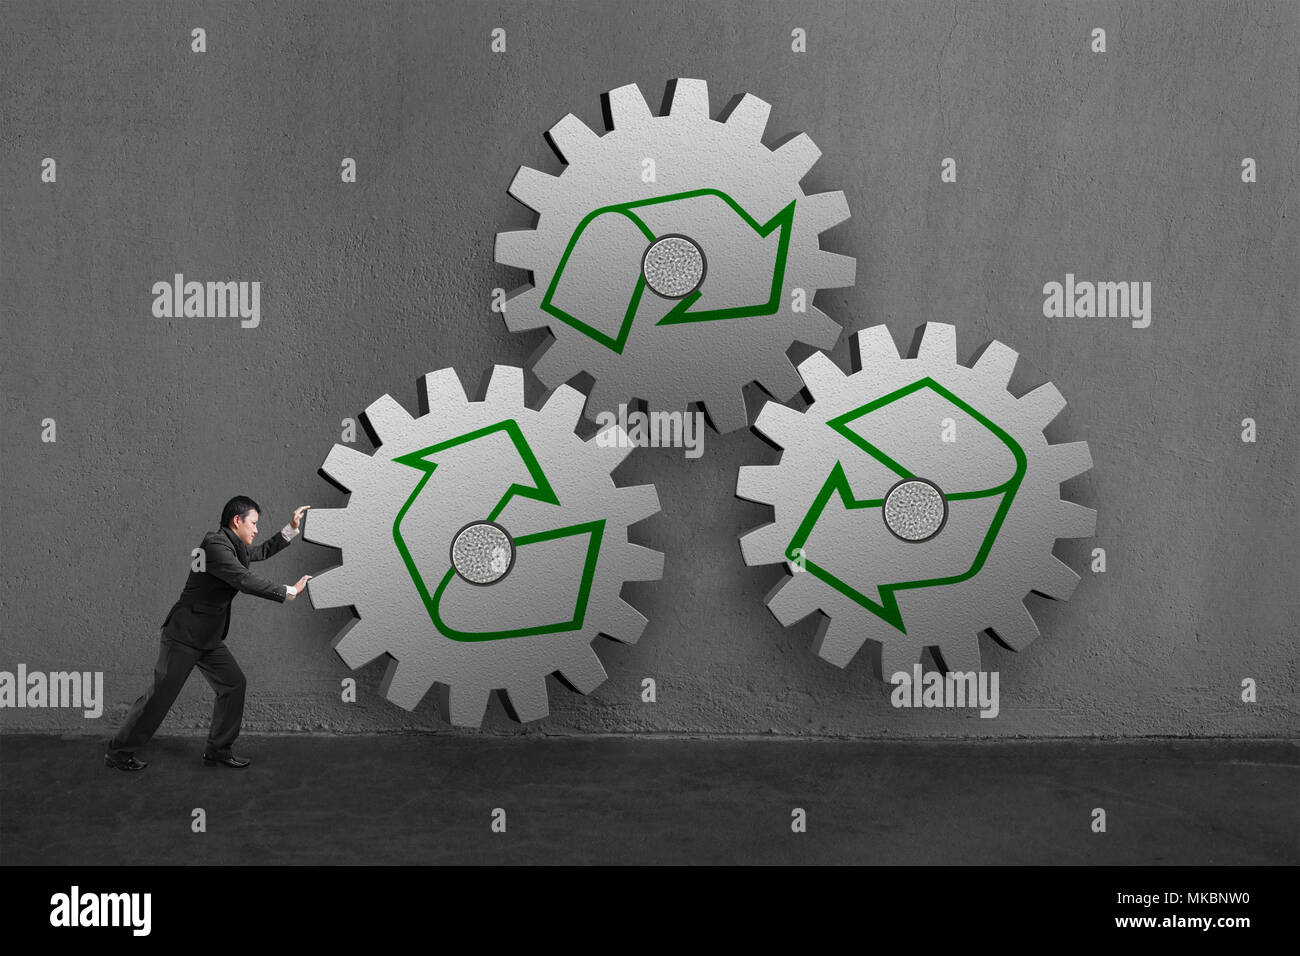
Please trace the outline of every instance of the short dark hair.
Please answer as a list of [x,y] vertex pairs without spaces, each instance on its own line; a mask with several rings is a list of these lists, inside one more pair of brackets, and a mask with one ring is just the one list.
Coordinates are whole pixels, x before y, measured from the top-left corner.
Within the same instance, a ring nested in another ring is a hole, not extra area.
[[220,526],[224,528],[229,526],[231,521],[236,515],[245,519],[250,510],[257,510],[260,515],[261,507],[250,497],[240,495],[232,498],[223,507]]

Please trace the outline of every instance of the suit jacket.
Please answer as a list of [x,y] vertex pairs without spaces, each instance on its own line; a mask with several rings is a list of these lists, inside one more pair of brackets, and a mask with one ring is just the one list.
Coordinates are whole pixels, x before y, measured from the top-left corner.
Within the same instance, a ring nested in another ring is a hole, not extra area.
[[249,570],[249,562],[267,559],[290,544],[277,529],[266,541],[250,548],[227,527],[206,533],[201,544],[205,555],[205,571],[190,571],[185,587],[163,623],[163,635],[199,649],[212,649],[223,641],[229,629],[231,603],[237,593],[242,592],[282,603],[287,599],[286,587],[256,575]]

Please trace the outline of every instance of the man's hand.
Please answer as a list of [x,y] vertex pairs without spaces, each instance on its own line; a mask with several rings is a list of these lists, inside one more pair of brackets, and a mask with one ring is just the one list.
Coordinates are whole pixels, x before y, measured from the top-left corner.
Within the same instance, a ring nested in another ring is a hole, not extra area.
[[293,586],[293,592],[287,594],[287,600],[293,600],[296,595],[302,592],[307,582],[311,579],[312,575],[304,574]]
[[293,513],[290,523],[290,525],[295,531],[299,529],[300,523],[304,514],[312,506],[299,506]]

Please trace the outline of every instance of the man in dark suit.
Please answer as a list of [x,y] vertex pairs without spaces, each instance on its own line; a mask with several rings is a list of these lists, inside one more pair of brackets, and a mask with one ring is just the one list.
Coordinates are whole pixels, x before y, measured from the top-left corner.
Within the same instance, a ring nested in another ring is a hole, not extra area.
[[203,754],[204,765],[245,768],[251,761],[233,755],[231,748],[240,731],[247,680],[224,641],[229,628],[231,602],[239,591],[282,603],[297,596],[311,576],[303,575],[295,585],[278,585],[249,571],[250,562],[267,559],[289,545],[310,505],[296,508],[289,524],[262,544],[251,547],[258,530],[259,507],[250,497],[236,496],[223,507],[220,528],[204,535],[202,571],[191,570],[183,591],[163,622],[160,638],[161,647],[151,688],[136,700],[121,728],[108,744],[105,765],[126,771],[143,770],[147,764],[134,758],[134,750],[148,742],[162,722],[194,667],[198,667],[217,694],[209,736]]

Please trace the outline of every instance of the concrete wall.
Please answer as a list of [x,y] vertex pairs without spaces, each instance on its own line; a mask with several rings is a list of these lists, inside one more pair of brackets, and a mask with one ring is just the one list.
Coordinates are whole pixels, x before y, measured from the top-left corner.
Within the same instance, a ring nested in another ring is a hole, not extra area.
[[[259,498],[269,534],[301,503],[340,508],[347,498],[315,474],[348,417],[387,391],[415,410],[417,375],[450,364],[474,380],[493,363],[522,363],[542,336],[509,334],[488,307],[490,290],[522,279],[492,261],[493,233],[532,221],[504,192],[519,164],[560,169],[540,134],[569,110],[598,126],[600,92],[636,81],[654,104],[672,76],[706,77],[717,111],[734,92],[749,91],[773,103],[770,136],[806,129],[824,152],[805,188],[846,190],[854,218],[824,237],[825,247],[858,257],[858,286],[818,298],[850,330],[884,322],[903,345],[926,319],[956,323],[963,358],[994,337],[1023,353],[1017,388],[1051,378],[1071,403],[1048,437],[1089,441],[1096,467],[1064,490],[1100,512],[1096,541],[1065,541],[1057,551],[1085,577],[1069,604],[1030,599],[1045,636],[1017,655],[985,642],[985,666],[1001,672],[1002,715],[894,710],[863,654],[842,672],[811,654],[813,622],[783,631],[759,600],[780,572],[742,566],[736,535],[766,520],[765,509],[732,499],[736,467],[777,458],[754,434],[710,435],[701,461],[664,449],[635,453],[619,479],[657,482],[666,513],[642,526],[644,541],[668,553],[664,582],[630,589],[651,623],[637,646],[597,643],[611,678],[587,699],[551,683],[550,733],[792,734],[879,737],[1051,735],[1293,735],[1297,730],[1297,204],[1299,7],[1292,3],[664,4],[18,4],[0,7],[0,312],[3,316],[3,668],[103,670],[109,707],[97,722],[67,710],[3,710],[3,728],[108,734],[151,675],[160,622],[185,579],[190,552],[233,492]],[[443,730],[430,697],[411,715],[376,696],[381,664],[359,672],[360,702],[339,702],[344,667],[327,645],[348,613],[237,599],[229,643],[251,680],[245,730]],[[179,271],[192,278],[261,280],[263,323],[152,318],[150,285]],[[1151,280],[1155,315],[1145,331],[1120,320],[1044,319],[1043,283],[1079,278]],[[283,583],[337,563],[337,552],[300,542],[261,569]],[[194,676],[163,730],[205,727],[211,692]],[[520,733],[493,701],[484,730]],[[1107,574],[1086,572],[1091,547],[1107,549]],[[359,183],[339,183],[341,157],[358,159]],[[1087,51],[1092,26],[1108,29],[1108,53]],[[508,53],[489,53],[489,29],[507,28]],[[205,27],[209,52],[190,53],[189,30]],[[643,676],[657,678],[658,704],[639,701]],[[959,182],[940,184],[939,163],[956,157]],[[1244,677],[1259,681],[1259,704],[1239,701]],[[57,185],[38,181],[45,156],[57,158]],[[1242,157],[1258,160],[1259,182],[1240,182]],[[790,52],[791,28],[807,29],[808,53]],[[1239,440],[1245,416],[1258,420],[1258,443]],[[39,441],[44,417],[57,419],[58,442]]]

